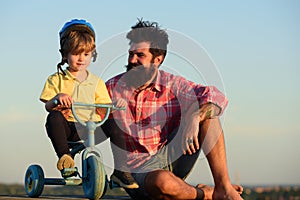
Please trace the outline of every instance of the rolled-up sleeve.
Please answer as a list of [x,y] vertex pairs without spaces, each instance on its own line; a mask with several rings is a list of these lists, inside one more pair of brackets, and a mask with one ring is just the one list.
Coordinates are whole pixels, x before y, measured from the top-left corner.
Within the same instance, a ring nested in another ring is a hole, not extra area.
[[214,86],[210,86],[196,85],[195,89],[194,90],[198,100],[200,106],[208,103],[212,103],[218,106],[221,110],[222,111],[218,114],[221,115],[222,115],[228,104],[228,100],[226,96],[219,90]]
[[200,107],[205,104],[210,103],[211,103],[217,106],[221,109],[219,114],[218,115],[218,116],[222,115],[228,103],[228,99],[226,97],[217,87],[213,86],[206,86],[201,84],[197,84],[193,82],[187,80],[183,78],[177,78],[176,83],[173,87],[177,94],[178,99],[180,103],[184,110],[188,109],[194,102],[198,101]]

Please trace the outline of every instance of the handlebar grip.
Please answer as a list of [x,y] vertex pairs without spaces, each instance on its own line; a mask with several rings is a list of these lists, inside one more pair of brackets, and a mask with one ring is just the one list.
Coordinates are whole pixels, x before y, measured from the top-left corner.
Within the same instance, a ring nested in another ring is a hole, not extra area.
[[55,105],[58,105],[59,103],[57,99],[54,99],[53,102]]

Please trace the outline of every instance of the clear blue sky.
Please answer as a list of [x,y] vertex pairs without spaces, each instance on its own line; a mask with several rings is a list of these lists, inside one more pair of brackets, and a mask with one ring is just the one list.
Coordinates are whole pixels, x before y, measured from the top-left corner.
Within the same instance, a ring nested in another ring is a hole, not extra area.
[[[42,164],[46,177],[59,176],[56,166],[56,156],[44,128],[46,113],[43,105],[38,99],[47,76],[55,72],[57,63],[60,59],[58,37],[58,31],[65,22],[73,18],[82,18],[92,23],[96,30],[98,46],[129,30],[130,26],[136,23],[136,19],[142,17],[146,20],[159,22],[163,27],[186,36],[203,48],[214,62],[222,81],[222,89],[230,101],[223,120],[231,181],[243,184],[300,184],[300,158],[299,153],[300,130],[299,116],[300,88],[300,44],[300,2],[296,0],[212,1],[172,1],[105,1],[63,1],[53,0],[45,1],[31,0],[23,1],[1,1],[0,14],[1,21],[0,42],[0,51],[2,76],[0,80],[1,95],[0,114],[0,157],[1,163],[0,182],[9,183],[23,183],[24,174],[28,166],[33,163]],[[202,156],[188,181],[193,184],[200,182],[212,183],[206,160]],[[112,65],[114,74],[122,72],[126,63],[126,55],[122,54]],[[100,148],[108,166],[107,172],[111,173],[111,155],[106,143],[98,148]],[[184,74],[189,79],[201,82],[202,78],[197,79],[191,71],[180,66],[176,72]],[[104,49],[105,45],[101,50],[99,59],[105,59],[105,52],[114,50],[114,48]],[[103,66],[91,67],[96,73]],[[176,65],[175,61],[170,59],[168,65]],[[102,75],[103,80],[109,79],[108,75]],[[173,70],[175,66],[168,66]]]

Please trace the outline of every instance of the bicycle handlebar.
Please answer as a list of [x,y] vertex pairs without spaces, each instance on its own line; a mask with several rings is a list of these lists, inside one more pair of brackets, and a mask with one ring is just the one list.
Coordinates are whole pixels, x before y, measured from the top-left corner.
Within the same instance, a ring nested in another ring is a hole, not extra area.
[[82,106],[89,107],[104,108],[111,108],[113,110],[124,110],[127,108],[123,107],[116,107],[112,104],[90,104],[78,102],[74,102],[73,105],[76,106]]
[[[124,107],[115,107],[114,104],[91,104],[78,102],[74,102],[72,105],[71,109],[74,117],[81,125],[86,126],[87,126],[87,123],[81,120],[77,115],[74,107],[79,106],[88,107],[103,108],[107,108],[105,116],[100,122],[96,123],[95,122],[96,127],[100,126],[101,125],[107,120],[111,110],[126,110],[126,108]],[[57,99],[55,99],[54,102],[55,105],[58,105],[59,103]]]
[[103,108],[107,108],[104,118],[99,122],[95,123],[95,126],[98,127],[100,126],[107,120],[111,110],[124,110],[127,108],[121,107],[116,107],[112,104],[90,104],[78,102],[74,102],[71,107],[74,118],[82,125],[85,126],[87,126],[87,123],[81,120],[77,115],[75,109],[75,107],[83,106],[84,107],[88,107]]

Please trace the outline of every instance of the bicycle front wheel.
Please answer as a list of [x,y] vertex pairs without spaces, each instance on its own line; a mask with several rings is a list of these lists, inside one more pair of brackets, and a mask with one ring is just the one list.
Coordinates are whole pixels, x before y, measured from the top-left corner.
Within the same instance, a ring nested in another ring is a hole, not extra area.
[[94,155],[92,155],[87,158],[87,168],[86,176],[83,180],[83,189],[86,197],[92,200],[100,199],[105,193],[106,191],[107,186],[106,179],[106,175],[104,167],[102,163],[98,157]]

